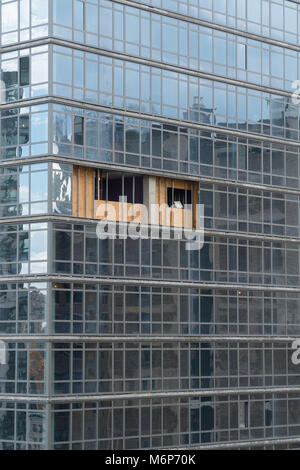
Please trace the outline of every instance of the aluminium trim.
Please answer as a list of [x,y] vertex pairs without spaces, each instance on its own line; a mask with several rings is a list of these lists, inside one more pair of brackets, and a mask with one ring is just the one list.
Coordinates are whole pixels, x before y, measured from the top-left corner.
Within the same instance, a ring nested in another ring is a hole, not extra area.
[[116,394],[112,393],[111,395],[107,394],[73,395],[66,395],[44,396],[0,394],[0,402],[4,401],[29,402],[37,402],[50,403],[54,404],[59,403],[90,402],[123,400],[125,401],[134,399],[139,400],[173,398],[193,398],[232,395],[230,396],[265,394],[299,394],[300,386],[287,386],[283,387],[257,387],[253,388],[249,387],[245,388],[213,389],[182,391],[154,392],[145,392]]
[[[266,438],[259,440],[250,440],[234,441],[230,442],[226,441],[219,441],[219,443],[207,444],[197,446],[175,447],[170,448],[176,450],[184,450],[188,451],[197,450],[218,450],[235,449],[251,447],[259,447],[272,445],[277,444],[287,444],[300,443],[300,439],[298,436],[294,438]],[[216,433],[221,433],[222,431],[215,430],[207,431],[207,432]],[[162,450],[164,448],[159,448]]]
[[300,338],[300,335],[291,337],[292,336],[276,336],[272,335],[252,336],[227,336],[223,335],[217,336],[194,335],[156,336],[129,335],[125,336],[89,335],[62,335],[58,334],[46,335],[36,335],[30,334],[28,335],[0,335],[0,340],[11,342],[54,342],[52,343],[67,342],[93,342],[110,343],[114,342],[121,343],[168,343],[172,342],[189,343],[225,343],[229,342],[238,343],[290,343]]
[[86,284],[91,283],[93,284],[116,285],[128,286],[127,285],[150,287],[191,288],[214,290],[235,290],[250,291],[300,293],[300,287],[295,287],[255,284],[227,283],[229,284],[219,283],[212,283],[197,281],[193,282],[185,281],[172,281],[148,279],[121,278],[103,277],[98,276],[92,277],[83,277],[72,275],[46,274],[38,274],[34,275],[13,276],[9,277],[1,276],[1,283],[25,283],[34,282],[79,283]]

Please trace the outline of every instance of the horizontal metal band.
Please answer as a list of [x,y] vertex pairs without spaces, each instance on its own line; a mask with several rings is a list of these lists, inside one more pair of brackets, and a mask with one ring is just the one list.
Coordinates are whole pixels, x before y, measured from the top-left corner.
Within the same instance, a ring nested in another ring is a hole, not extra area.
[[237,284],[230,283],[226,284],[222,283],[213,283],[194,281],[196,282],[182,281],[168,281],[161,279],[162,280],[131,278],[115,278],[102,276],[92,277],[87,276],[85,277],[73,275],[45,274],[40,274],[32,275],[18,275],[9,277],[1,276],[1,283],[17,283],[44,282],[67,283],[76,283],[113,285],[141,287],[192,288],[212,290],[239,290],[246,291],[275,292],[300,293],[300,287],[293,287],[269,285],[246,284],[236,283]]
[[121,336],[98,335],[58,335],[60,334],[52,335],[29,335],[6,335],[0,334],[0,341],[13,342],[41,342],[62,343],[66,342],[75,343],[80,342],[123,343],[169,343],[173,342],[186,343],[249,343],[291,343],[300,338],[300,334],[293,337],[289,336],[281,336],[267,335],[257,336],[253,335],[241,336],[233,336],[219,335],[221,336],[197,335],[154,336],[132,335]]
[[285,387],[267,387],[219,389],[209,389],[201,390],[179,391],[155,392],[123,393],[116,394],[70,395],[41,396],[0,394],[0,402],[6,401],[9,402],[39,402],[55,404],[60,403],[91,402],[125,400],[123,401],[134,400],[141,400],[177,398],[194,398],[222,396],[231,395],[229,396],[249,395],[272,394],[290,394],[294,393],[299,395],[300,390],[300,386],[287,386]]
[[[276,445],[284,445],[300,443],[300,437],[296,437],[294,438],[270,438],[258,440],[246,440],[229,442],[227,441],[209,444],[205,444],[197,446],[191,446],[171,448],[174,450],[184,450],[188,451],[195,450],[219,450],[234,449],[252,447],[258,447]],[[215,430],[210,432],[223,432],[221,431]]]

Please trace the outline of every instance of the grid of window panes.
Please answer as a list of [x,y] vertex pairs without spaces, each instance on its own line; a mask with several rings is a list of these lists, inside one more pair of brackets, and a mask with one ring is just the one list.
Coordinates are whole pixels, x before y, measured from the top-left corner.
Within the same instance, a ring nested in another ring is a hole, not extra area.
[[[46,214],[52,212],[58,214],[72,214],[72,166],[60,163],[46,164],[48,163],[39,163],[31,165],[26,165],[0,168],[0,218]],[[52,207],[49,208],[48,200],[52,198]],[[49,172],[52,179],[49,187]]]
[[[300,379],[297,365],[293,365],[291,359],[293,352],[289,343],[253,342],[212,342],[208,343],[164,342],[162,337],[161,342],[131,342],[105,343],[99,342],[91,343],[57,343],[52,345],[53,367],[53,391],[54,395],[77,394],[107,394],[173,391],[253,387],[295,386],[300,384]],[[38,388],[38,383],[33,383],[34,387]]]
[[[54,128],[53,154],[96,161],[116,163],[170,171],[179,171],[192,174],[245,181],[297,188],[299,184],[298,148],[290,145],[263,143],[248,139],[239,138],[181,127],[125,117],[55,105],[53,118]],[[32,108],[28,107],[1,112],[1,135],[2,159],[48,154],[48,105],[40,105]]]
[[2,46],[25,41],[32,40],[48,36],[48,0],[16,0],[12,1],[8,0],[1,0],[1,42]]
[[58,214],[63,214],[72,215],[72,185],[73,169],[72,165],[61,163],[52,163],[52,181],[51,185],[52,189],[52,207],[51,212]]
[[245,443],[241,445],[234,446],[232,447],[236,450],[288,450],[299,450],[299,444],[296,443],[298,442],[293,442],[293,437],[290,442],[283,443],[282,441],[279,442],[277,441],[272,444],[271,443],[266,445],[261,444],[257,441],[251,445],[251,443],[244,445]]
[[111,335],[212,335],[270,335],[300,335],[300,322],[298,314],[300,303],[300,292],[271,291],[266,289],[261,291],[243,288],[227,289],[212,289],[179,287],[165,287],[108,285],[104,283],[91,283],[86,284],[55,282],[52,287],[53,333],[60,334]]
[[[67,3],[60,2],[55,11],[54,22],[61,26],[54,25],[54,36],[114,51],[161,62],[233,78],[276,88],[292,89],[292,82],[298,78],[298,53],[293,50],[276,46],[271,46],[263,42],[241,37],[195,24],[161,15],[150,13],[137,8],[103,0],[100,4],[97,36],[80,32],[80,19],[84,22],[84,14],[78,15],[78,9],[91,11],[97,8],[86,2],[77,1],[72,3],[74,10],[74,21],[77,25],[71,30],[72,18],[71,14],[66,14],[62,4],[67,8]],[[79,59],[76,64],[77,80],[81,79],[80,64]],[[89,63],[88,80],[93,72],[93,66]],[[86,23],[89,27],[92,23],[86,19]]]
[[187,241],[183,238],[176,240],[176,234],[170,230],[171,239],[162,239],[162,233],[156,238],[151,237],[134,239],[128,237],[124,240],[119,238],[114,239],[109,237],[99,240],[96,234],[96,224],[77,225],[58,223],[53,225],[52,237],[53,241],[53,272],[59,274],[65,274],[95,276],[113,276],[119,278],[123,277],[180,281],[198,281],[250,284],[258,284],[282,286],[298,286],[300,281],[299,276],[299,261],[300,247],[298,243],[286,241],[275,241],[249,240],[240,238],[220,236],[206,236],[203,249],[189,251],[185,249]]
[[4,167],[0,169],[0,217],[3,218],[18,216],[23,216],[31,214],[44,214],[48,212],[48,164],[36,164],[34,165],[25,165],[13,167]]
[[[191,174],[257,183],[294,188],[299,188],[298,150],[296,146],[273,143],[263,143],[250,139],[245,139],[164,124],[145,120],[94,112],[81,109],[55,105],[53,120],[53,153],[57,155],[80,158],[107,163],[108,162],[131,166],[137,166],[167,171],[179,171]],[[35,156],[48,153],[48,120],[47,105],[38,105],[30,111],[30,107],[1,112],[1,147],[2,159],[13,159],[18,157]]]
[[294,44],[299,44],[300,24],[299,15],[300,9],[299,5],[296,1],[282,0],[137,0],[139,3],[153,6],[204,20],[218,24],[227,26],[252,33]]
[[24,400],[24,403],[0,402],[0,450],[46,450],[46,419],[47,413],[46,406],[40,403],[27,403]]
[[2,335],[17,334],[44,334],[48,331],[47,316],[48,306],[47,302],[48,296],[48,285],[44,282],[27,283],[6,283],[0,284],[0,332]]
[[[90,232],[88,225],[85,233],[82,226],[75,226],[72,234],[69,225],[60,224],[55,227],[54,239],[56,244],[54,254],[55,263],[53,267],[54,272],[70,274],[73,264],[74,274],[125,276],[149,278],[162,278],[175,280],[188,279],[195,281],[237,282],[242,283],[297,286],[299,281],[299,246],[292,243],[251,241],[217,237],[209,237],[199,255],[193,252],[193,256],[178,244],[182,243],[177,240],[121,240],[112,242],[112,240],[97,240],[95,232]],[[47,272],[47,224],[31,224],[31,231],[28,224],[18,226],[2,226],[1,231],[1,267],[2,275],[10,275]],[[152,257],[149,253],[152,242]],[[73,259],[70,258],[73,249]]]
[[128,166],[167,171],[172,171],[197,175],[291,188],[299,189],[299,151],[297,146],[274,143],[263,142],[216,133],[184,127],[178,121],[178,126],[118,115],[114,115],[59,105],[53,105],[53,154],[57,155]]
[[46,386],[46,368],[47,358],[45,345],[37,342],[33,343],[15,343],[7,342],[5,349],[6,360],[4,364],[0,362],[0,393],[8,395],[12,394],[33,395],[43,395],[47,393]]
[[[299,7],[296,2],[277,0],[272,1],[252,0],[198,0],[193,2],[181,0],[168,1],[162,0],[144,0],[140,3],[147,4],[211,22],[247,31],[280,40],[297,45],[298,27]],[[53,5],[53,11],[54,33],[76,42],[85,42],[90,45],[98,46],[97,36],[103,16],[103,8],[107,7],[109,2],[102,0],[75,1],[69,0],[54,0]],[[48,36],[48,0],[2,0],[1,18],[2,45],[44,37]],[[120,18],[116,18],[116,25],[120,25]],[[116,6],[118,12],[121,6]],[[131,11],[136,11],[132,7]]]
[[[20,217],[19,222],[0,224],[0,275],[11,280],[0,285],[0,333],[7,336],[0,340],[0,393],[20,396],[24,403],[0,403],[0,449],[45,449],[48,432],[56,449],[136,449],[246,442],[253,440],[296,438],[300,435],[298,394],[289,393],[288,388],[299,386],[298,368],[291,362],[292,344],[286,336],[300,335],[299,308],[299,242],[288,237],[299,237],[298,202],[299,176],[299,107],[280,89],[289,90],[299,75],[299,55],[288,43],[297,44],[300,13],[298,3],[280,0],[144,0],[139,7],[103,0],[54,0],[49,8],[48,0],[1,0],[1,45],[48,37],[48,9],[55,14],[49,21],[51,35],[82,44],[78,47],[40,46],[1,53],[2,103],[50,95],[77,100],[79,108],[50,104],[1,110],[1,160],[23,158],[0,170],[0,208],[2,217]],[[207,233],[202,251],[186,251],[186,240],[162,239],[116,240],[97,240],[95,224],[56,222],[23,223],[21,215],[72,215],[72,165],[58,162],[61,157],[142,168],[181,173],[219,179],[219,183],[200,183],[200,202],[206,206],[206,229],[237,231],[226,236]],[[185,19],[177,19],[142,9],[143,3],[261,35],[255,40]],[[10,339],[10,335],[44,334],[83,335],[81,342],[58,342]],[[43,399],[50,392],[61,396],[62,404],[53,405],[53,422],[48,424]],[[129,55],[127,61],[85,51],[83,44]],[[94,394],[97,402],[63,403],[67,394]],[[286,387],[286,393],[263,393],[258,387]],[[124,393],[151,393],[145,400],[121,397]],[[219,75],[216,81],[199,78],[195,70]],[[162,399],[151,392],[179,392],[179,397]],[[264,42],[264,36],[287,42],[284,48]],[[186,73],[175,73],[158,62],[185,68]],[[236,130],[253,133],[248,139],[229,135]],[[92,335],[120,335],[116,340],[88,338]],[[57,163],[43,164],[42,157],[56,154]],[[44,274],[62,275],[64,279],[52,283]],[[129,56],[157,61],[151,67]],[[232,85],[229,78],[249,82],[249,86]],[[208,339],[195,339],[186,341],[185,335],[207,335]],[[221,127],[223,134],[205,130],[207,125]],[[249,387],[252,393],[238,396],[238,388]],[[25,404],[28,393],[41,403]],[[276,338],[255,341],[253,336],[272,335]],[[102,105],[102,112],[96,112],[88,103]],[[138,120],[128,116],[128,110],[141,115]],[[197,393],[196,398],[182,395],[189,390]],[[274,94],[264,92],[264,85],[274,88]],[[35,275],[35,282],[26,282],[26,275]],[[249,186],[229,184],[233,181],[247,182]],[[27,156],[39,159],[26,165]],[[164,341],[166,335],[183,338]],[[246,234],[271,235],[252,238]],[[112,400],[100,400],[106,393]],[[51,74],[48,90],[48,63]],[[201,397],[202,390],[212,396]]]
[[1,160],[9,159],[23,158],[48,154],[48,104],[21,108],[15,108],[1,111]]
[[16,101],[23,99],[27,99],[49,95],[48,86],[48,65],[49,61],[48,46],[40,46],[35,48],[25,49],[0,54],[1,62],[1,99],[2,103]]
[[0,273],[3,277],[30,274],[40,274],[47,273],[48,247],[48,223],[22,224],[18,225],[0,225]]
[[[298,106],[292,103],[292,98],[281,96],[206,79],[182,73],[165,70],[152,66],[140,65],[133,62],[115,59],[59,46],[53,46],[53,91],[54,95],[143,113],[150,113],[176,119],[206,124],[233,129],[245,130],[253,133],[298,140],[299,132],[299,111]],[[78,73],[73,73],[78,67]]]
[[204,210],[205,218],[204,223],[206,228],[212,228],[220,230],[226,230],[250,233],[259,233],[286,236],[299,237],[299,221],[298,217],[300,200],[298,194],[286,194],[279,192],[262,191],[257,189],[237,188],[231,186],[206,184],[200,183],[200,201],[204,206]]
[[134,399],[66,404],[53,405],[54,449],[78,449],[121,450],[184,446],[233,441],[238,442],[253,439],[266,439],[292,437],[299,435],[299,422],[300,402],[298,393],[264,393],[214,396],[189,398],[170,398]]

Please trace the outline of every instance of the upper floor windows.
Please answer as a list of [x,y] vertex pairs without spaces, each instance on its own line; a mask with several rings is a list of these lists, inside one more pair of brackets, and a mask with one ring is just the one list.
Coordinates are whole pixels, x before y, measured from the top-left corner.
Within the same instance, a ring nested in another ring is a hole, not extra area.
[[43,37],[48,35],[48,0],[17,0],[6,2],[2,1],[1,12],[1,26],[2,36],[1,41],[2,45],[25,41],[38,38]]
[[30,65],[29,56],[24,56],[26,57],[20,57],[19,62],[19,81],[20,87],[27,86],[30,84]]
[[[298,56],[297,52],[280,47],[276,47],[257,41],[179,20],[160,15],[150,13],[139,9],[121,5],[116,2],[108,2],[103,0],[100,4],[99,13],[99,24],[94,33],[84,27],[91,28],[92,22],[86,17],[90,7],[96,7],[87,2],[73,2],[74,8],[78,5],[79,14],[74,9],[74,22],[78,20],[83,30],[77,30],[74,23],[72,30],[72,16],[63,13],[60,0],[53,26],[54,36],[85,43],[105,49],[192,69],[246,81],[265,86],[282,89],[292,90],[292,83],[298,78]],[[64,4],[67,11],[70,0],[65,0]]]
[[20,157],[27,157],[37,155],[48,154],[48,106],[43,105],[41,106],[24,108],[17,110],[2,111],[1,116],[1,159],[12,159]]
[[[39,105],[1,112],[1,159],[16,159],[21,157],[38,156],[48,154],[103,163],[110,163],[134,167],[210,177],[292,188],[299,188],[299,157],[297,147],[277,143],[262,143],[251,138],[248,139],[185,127],[181,125],[167,125],[160,122],[152,122],[146,119],[135,119],[117,115],[57,105]],[[273,135],[279,135],[284,121],[274,106],[274,120],[272,124],[265,121],[264,128],[271,126]],[[49,135],[48,118],[52,122]],[[48,151],[49,140],[51,145]]]
[[[300,26],[298,17],[300,8],[295,1],[261,0],[177,0],[170,2],[163,0],[137,0],[144,3],[214,23],[231,27],[294,44],[300,44],[299,36]],[[53,6],[54,34],[68,39],[87,43],[94,46],[99,46],[98,37],[100,28],[107,31],[110,27],[108,19],[108,9],[115,10],[114,28],[117,32],[117,40],[121,39],[123,30],[127,29],[128,37],[135,38],[137,33],[137,17],[130,17],[124,24],[122,20],[123,5],[105,0],[53,0]],[[2,45],[48,36],[48,16],[49,0],[3,0],[1,10]],[[149,32],[149,24],[144,23],[149,17],[149,13],[142,10],[140,14],[144,21],[141,37],[142,44]],[[129,6],[130,11],[138,10]]]
[[[159,67],[140,65],[133,62],[113,59],[96,54],[89,54],[59,46],[54,46],[54,58],[53,89],[54,95],[100,104],[105,106],[129,109],[143,113],[155,114],[177,119],[245,130],[255,133],[265,134],[297,140],[299,128],[299,108],[292,103],[291,99],[201,78],[182,73],[164,70]],[[276,65],[276,56],[274,56],[273,65],[274,70],[281,68]]]
[[[136,119],[103,113],[99,113],[55,105],[53,116],[53,154],[58,155],[120,165],[184,173],[234,180],[245,181],[252,183],[299,188],[299,160],[297,148],[276,144],[262,143],[256,141],[216,134],[183,127],[166,125],[158,122],[151,122],[145,119]],[[76,144],[73,127],[75,116],[84,117],[84,146]],[[274,131],[276,122],[274,119]]]
[[63,214],[72,214],[72,166],[70,165],[56,163],[48,164],[37,163],[30,165],[21,165],[2,168],[0,172],[0,218],[19,216],[38,215],[50,213]]
[[189,189],[185,189],[173,187],[167,187],[167,201],[168,207],[179,209],[183,209],[185,205],[190,205],[192,201],[192,191]]
[[[99,23],[98,22],[98,7],[95,3],[95,1],[87,2],[79,0],[53,0],[53,21],[56,26],[55,31],[67,39],[84,42],[84,30],[86,34],[86,40],[89,44],[97,46],[97,39]],[[72,34],[72,27],[73,29],[74,38]],[[73,19],[72,16],[72,10],[73,12]]]
[[75,145],[84,145],[84,118],[80,116],[74,116],[74,141]]
[[210,0],[136,0],[140,3],[144,3],[168,10],[222,25],[224,25],[253,33],[267,37],[285,41],[294,44],[299,44],[299,38],[300,24],[298,19],[299,15],[299,6],[295,1],[283,0]]
[[40,46],[26,49],[1,54],[0,58],[1,68],[1,102],[9,102],[21,99],[28,99],[48,94],[48,46]]

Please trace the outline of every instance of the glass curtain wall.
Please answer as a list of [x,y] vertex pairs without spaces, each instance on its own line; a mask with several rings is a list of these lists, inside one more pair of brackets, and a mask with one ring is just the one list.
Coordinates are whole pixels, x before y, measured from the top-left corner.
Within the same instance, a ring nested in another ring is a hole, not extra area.
[[[292,362],[292,340],[300,335],[299,164],[300,113],[293,86],[300,76],[300,7],[297,2],[276,0],[148,0],[132,2],[97,0],[1,0],[0,5],[0,287],[0,449],[113,449],[219,448],[222,443],[234,448],[300,448],[299,366]],[[201,250],[187,251],[185,239],[178,239],[173,227],[167,240],[160,226],[156,238],[99,239],[86,201],[96,202],[95,187],[109,189],[102,176],[114,173],[123,190],[128,179],[139,195],[132,200],[141,204],[152,196],[149,181],[159,179],[176,180],[176,193],[165,194],[168,205],[181,201],[183,188],[187,188],[185,202],[204,204],[205,243]]]

